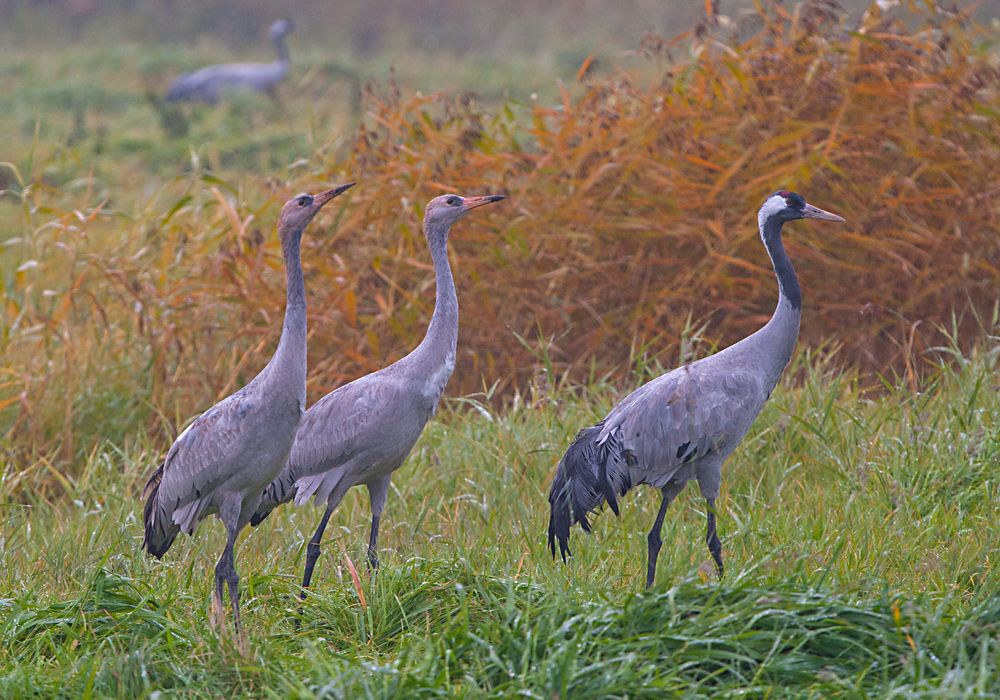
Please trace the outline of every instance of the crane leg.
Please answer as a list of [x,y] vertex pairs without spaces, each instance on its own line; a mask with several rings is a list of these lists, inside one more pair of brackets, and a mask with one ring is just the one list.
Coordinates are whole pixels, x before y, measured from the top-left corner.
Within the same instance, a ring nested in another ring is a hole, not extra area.
[[367,559],[368,565],[373,575],[377,572],[379,565],[379,559],[377,551],[377,538],[380,521],[380,515],[376,515],[373,511],[367,554]]
[[316,562],[320,554],[320,543],[329,520],[336,505],[332,500],[327,507],[317,529],[314,534],[307,547],[307,555],[305,569],[302,584],[303,589],[300,596],[303,601],[306,597],[306,593],[305,589],[309,587]]
[[224,504],[220,511],[220,515],[227,529],[227,543],[215,569],[216,597],[215,603],[221,608],[222,586],[223,581],[227,583],[234,619],[234,626],[238,648],[242,654],[246,652],[246,640],[242,629],[239,606],[239,577],[234,566],[234,548],[239,529],[239,517],[240,501],[235,501],[235,508],[230,504]]
[[661,532],[667,508],[674,498],[682,491],[686,482],[670,482],[661,489],[662,501],[655,522],[647,537],[648,549],[646,588],[652,587],[654,581],[658,555],[662,544],[661,537]]
[[386,475],[368,484],[372,514],[370,536],[367,555],[369,567],[373,575],[377,572],[379,564],[377,549],[377,541],[381,515],[386,501],[390,479],[390,475]]
[[707,527],[706,542],[710,552],[715,562],[719,579],[723,578],[724,569],[721,555],[722,551],[721,544],[716,531],[716,522],[715,499],[711,498],[707,499]]
[[212,597],[211,612],[209,620],[213,628],[217,631],[223,629],[225,624],[225,619],[223,603],[223,594],[225,578],[220,576],[219,568],[217,564],[215,575],[215,584]]
[[672,496],[664,489],[661,504],[652,528],[647,536],[648,548],[646,586],[647,589],[653,586],[658,555],[662,544],[661,536],[661,532],[667,508],[672,500]]

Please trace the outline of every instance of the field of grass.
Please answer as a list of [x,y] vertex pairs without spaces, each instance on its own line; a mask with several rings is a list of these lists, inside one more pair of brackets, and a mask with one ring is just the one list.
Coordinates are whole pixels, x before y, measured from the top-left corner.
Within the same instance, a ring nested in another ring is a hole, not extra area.
[[[252,10],[233,18],[233,1],[110,0],[87,22],[67,19],[61,3],[0,2],[0,503],[0,697],[533,697],[996,697],[1000,692],[1000,222],[1000,84],[998,24],[978,24],[942,3],[906,2],[885,13],[847,1],[848,19],[831,1],[706,3],[710,17],[677,39],[671,3],[635,0],[612,22],[600,3],[517,1],[515,7],[442,0],[425,13],[406,0],[301,1],[321,17],[292,36],[293,71],[278,100],[243,94],[218,106],[167,106],[158,98],[174,74],[214,61],[268,58],[261,29],[284,2],[243,0]],[[351,178],[360,184],[312,225],[303,245],[311,317],[309,399],[400,356],[422,334],[430,312],[432,278],[419,225],[422,201],[443,191],[507,193],[508,201],[458,225],[450,245],[463,313],[457,368],[441,408],[394,482],[382,525],[382,570],[373,581],[363,565],[369,515],[366,494],[350,493],[331,521],[310,598],[297,605],[305,546],[321,512],[285,507],[242,537],[237,551],[249,654],[207,624],[211,573],[225,537],[213,519],[157,562],[141,555],[141,486],[187,418],[248,380],[272,353],[283,300],[283,275],[272,223],[285,196]],[[659,497],[641,490],[626,497],[621,520],[603,512],[591,538],[574,529],[571,562],[553,561],[545,545],[548,482],[568,442],[640,381],[757,328],[774,307],[775,284],[752,217],[764,195],[785,186],[850,220],[836,231],[791,225],[786,240],[806,290],[801,344],[781,385],[725,469],[719,519],[727,576],[715,581],[704,537],[705,505],[692,485],[668,511],[656,587],[642,591],[647,536]],[[997,2],[989,0],[975,10],[988,20]],[[702,2],[676,15],[702,17]],[[495,32],[498,11],[511,21]]]
[[[97,447],[58,500],[29,496],[3,506],[0,583],[0,696],[139,697],[158,690],[187,697],[499,697],[572,698],[693,696],[988,697],[1000,692],[1000,545],[995,530],[1000,511],[999,339],[993,336],[970,357],[941,353],[946,363],[916,392],[907,384],[863,391],[856,379],[803,352],[726,469],[719,518],[728,576],[720,583],[709,575],[702,501],[690,487],[669,510],[656,587],[642,592],[646,534],[658,501],[642,490],[627,497],[620,521],[607,511],[597,519],[593,538],[575,531],[571,563],[553,562],[543,540],[547,517],[546,487],[556,461],[576,429],[600,416],[623,390],[599,383],[586,388],[538,386],[502,410],[485,396],[451,399],[430,425],[396,480],[383,521],[383,568],[372,581],[362,565],[368,518],[366,496],[350,494],[331,522],[312,593],[299,613],[295,600],[306,540],[320,515],[314,508],[283,508],[242,540],[237,551],[251,651],[241,658],[227,634],[218,637],[207,625],[211,571],[224,539],[216,521],[203,524],[195,538],[181,538],[161,563],[140,554],[141,486],[160,449],[144,443]],[[37,471],[5,476],[25,488],[49,476]]]
[[[143,0],[115,10],[116,0],[105,0],[103,10],[78,27],[70,27],[62,3],[15,3],[9,10],[0,1],[0,41],[3,45],[0,138],[0,160],[17,164],[29,178],[35,165],[49,183],[62,184],[84,178],[120,205],[129,204],[192,166],[192,157],[222,177],[257,171],[281,178],[289,164],[318,156],[317,150],[350,136],[362,117],[361,90],[364,83],[394,78],[411,90],[475,95],[478,101],[496,105],[505,99],[556,98],[559,80],[569,83],[588,55],[603,74],[618,65],[641,65],[635,49],[644,31],[653,29],[669,34],[687,29],[704,14],[701,7],[667,7],[653,0],[631,0],[631,11],[615,19],[595,4],[580,10],[572,0],[533,8],[531,0],[470,5],[456,0],[440,0],[422,8],[404,0],[348,1],[332,5],[324,0],[301,0],[292,4],[255,0],[243,0],[244,12],[233,12],[234,2],[202,2],[185,8],[157,0]],[[289,40],[293,67],[276,103],[263,96],[232,96],[219,108],[163,105],[161,97],[178,74],[217,62],[272,60],[273,50],[265,32],[272,18],[287,14],[299,21]],[[533,21],[500,22],[505,14],[535,9]],[[137,191],[130,185],[139,174],[147,187]]]

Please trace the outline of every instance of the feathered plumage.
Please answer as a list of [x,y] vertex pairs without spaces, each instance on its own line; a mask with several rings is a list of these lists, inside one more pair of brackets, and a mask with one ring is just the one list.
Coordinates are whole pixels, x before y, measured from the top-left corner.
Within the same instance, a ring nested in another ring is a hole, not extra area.
[[300,256],[300,239],[307,225],[326,203],[351,187],[353,183],[315,195],[302,194],[284,203],[278,225],[286,271],[286,307],[281,336],[276,351],[266,366],[246,385],[198,416],[176,439],[148,481],[143,493],[144,549],[158,559],[164,555],[180,531],[191,535],[201,520],[216,512],[227,529],[227,544],[216,568],[213,601],[214,618],[222,619],[222,585],[228,584],[237,634],[242,645],[243,641],[239,619],[238,578],[234,564],[235,538],[260,503],[262,491],[276,477],[286,462],[304,409],[306,368],[306,298]]
[[151,476],[144,487],[143,496],[145,503],[143,511],[144,531],[143,548],[150,554],[160,559],[170,547],[181,529],[169,519],[155,517],[154,512],[159,488],[163,475],[165,462],[161,464]]
[[649,538],[647,586],[652,585],[660,543],[660,530],[667,505],[691,479],[697,479],[708,506],[708,529],[706,540],[721,577],[723,570],[720,545],[715,529],[715,500],[719,495],[722,465],[737,446],[770,395],[792,354],[799,328],[801,298],[797,279],[780,240],[782,223],[803,217],[842,221],[839,217],[807,204],[800,196],[783,190],[770,196],[758,213],[760,233],[775,270],[779,288],[779,301],[770,321],[760,330],[718,353],[673,370],[636,389],[611,410],[600,423],[580,431],[558,465],[549,496],[550,506],[548,542],[554,558],[557,541],[563,559],[570,555],[569,540],[571,524],[579,523],[584,531],[591,530],[587,516],[606,501],[617,515],[618,501],[633,485],[646,484],[660,489],[663,500]]
[[379,523],[393,472],[401,466],[435,410],[454,369],[458,331],[458,301],[447,253],[447,241],[451,225],[474,208],[505,198],[501,196],[465,197],[444,194],[430,201],[425,212],[424,227],[436,276],[435,308],[423,341],[410,353],[391,365],[337,388],[308,409],[299,427],[288,463],[276,480],[268,486],[250,524],[260,524],[276,506],[294,499],[299,506],[311,498],[327,506],[308,548],[302,588],[309,587],[327,522],[348,490],[362,484],[368,488],[372,512],[368,557],[371,568],[377,568],[377,540]]
[[572,554],[569,548],[570,526],[578,522],[585,532],[591,531],[587,515],[607,502],[615,514],[619,514],[617,497],[625,495],[632,487],[630,475],[626,466],[630,456],[623,451],[620,439],[612,439],[598,445],[597,439],[604,425],[603,421],[595,425],[581,430],[560,461],[549,495],[550,513],[548,540],[550,550],[555,557],[557,540],[563,561]]
[[177,77],[171,85],[165,97],[166,101],[198,101],[213,104],[217,102],[225,90],[248,90],[260,92],[272,92],[281,81],[287,76],[290,69],[290,59],[284,38],[293,30],[294,26],[290,20],[279,20],[271,25],[270,35],[277,51],[277,60],[269,63],[231,63],[211,65]]

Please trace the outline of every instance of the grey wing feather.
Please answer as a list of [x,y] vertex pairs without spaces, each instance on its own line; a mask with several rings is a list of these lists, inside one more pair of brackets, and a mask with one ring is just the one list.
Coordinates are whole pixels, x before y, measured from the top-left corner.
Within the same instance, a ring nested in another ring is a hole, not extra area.
[[393,408],[399,405],[402,395],[396,383],[384,374],[376,373],[351,382],[326,395],[306,411],[298,428],[288,463],[277,477],[266,487],[260,504],[251,519],[251,525],[256,526],[265,519],[274,508],[293,499],[300,504],[315,494],[331,471],[341,467],[361,451],[385,443],[378,436],[388,438],[393,435]]
[[399,389],[395,382],[376,373],[347,384],[322,398],[306,412],[298,429],[289,462],[291,468],[296,477],[328,470],[340,465],[362,450],[372,445],[377,432],[391,430],[392,411],[401,398]]
[[180,76],[173,82],[166,96],[166,100],[201,100],[212,102],[217,100],[222,90],[230,88],[246,88],[261,91],[269,90],[283,80],[288,71],[288,65],[280,62],[275,63],[221,64],[206,67],[191,73]]
[[597,442],[601,444],[614,434],[620,438],[625,452],[634,457],[636,470],[655,471],[659,478],[651,474],[653,485],[662,486],[682,464],[714,454],[725,458],[749,427],[766,399],[766,393],[752,374],[745,371],[708,371],[697,363],[679,368],[637,389],[609,413]]
[[241,436],[245,415],[253,408],[253,395],[244,388],[223,400],[201,415],[176,439],[165,458],[163,475],[159,488],[158,500],[162,507],[171,510],[206,495],[231,476],[224,467],[225,459],[232,451],[232,446]]

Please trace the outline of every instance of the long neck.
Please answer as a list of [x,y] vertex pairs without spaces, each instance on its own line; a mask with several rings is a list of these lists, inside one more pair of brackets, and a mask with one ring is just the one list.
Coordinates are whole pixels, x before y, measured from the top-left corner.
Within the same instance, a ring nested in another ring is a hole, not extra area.
[[282,245],[286,274],[286,304],[284,321],[279,345],[271,362],[272,375],[298,390],[304,400],[306,365],[306,349],[307,317],[304,278],[301,264],[300,247],[302,231],[282,235]]
[[797,339],[801,313],[801,293],[797,277],[783,245],[781,235],[782,221],[773,216],[759,222],[761,237],[772,262],[779,288],[779,296],[776,308],[771,318],[765,326],[746,340],[757,348],[761,364],[773,389],[790,358]]
[[430,358],[432,362],[453,363],[457,341],[458,329],[458,303],[456,290],[447,252],[448,225],[433,225],[426,231],[435,272],[436,288],[435,308],[425,336],[415,352]]
[[274,37],[274,43],[276,50],[279,63],[286,66],[290,64],[290,57],[285,40],[285,35],[280,33]]
[[761,237],[772,262],[779,286],[779,305],[783,300],[798,312],[801,308],[801,292],[797,276],[783,245],[781,234],[782,221],[776,217],[771,216],[766,220],[759,222]]

